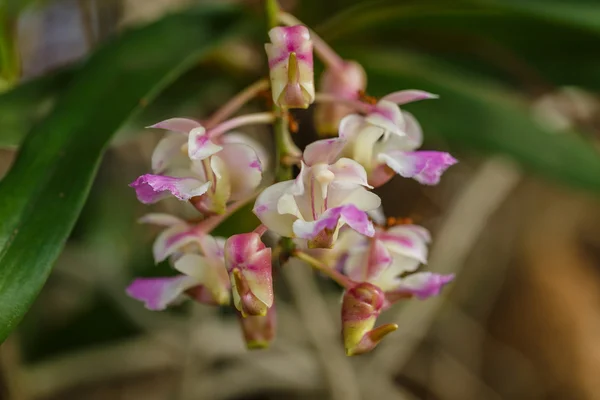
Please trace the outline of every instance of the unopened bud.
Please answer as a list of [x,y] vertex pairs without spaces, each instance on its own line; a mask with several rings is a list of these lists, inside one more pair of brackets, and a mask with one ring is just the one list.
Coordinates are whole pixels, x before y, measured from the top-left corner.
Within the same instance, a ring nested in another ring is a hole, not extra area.
[[303,25],[288,27],[275,27],[268,32],[272,43],[265,44],[265,49],[268,57],[273,100],[276,105],[283,108],[307,108],[314,100],[315,95],[314,91],[313,46],[308,29]]
[[350,356],[366,353],[374,348],[383,338],[383,337],[397,329],[397,325],[393,324],[386,324],[373,329],[377,318],[384,307],[385,301],[384,293],[376,286],[365,282],[357,285],[347,290],[343,298],[342,313],[342,332],[346,354]]
[[271,261],[271,249],[265,246],[257,233],[247,233],[231,236],[227,241],[224,249],[226,266],[230,276],[235,307],[239,310],[243,317],[250,316],[265,316],[268,310],[273,304],[272,272]]
[[[334,96],[344,100],[358,100],[361,92],[366,89],[367,81],[366,74],[361,65],[353,61],[345,61],[342,68],[334,69],[326,69],[321,76],[319,90],[320,92]],[[321,135],[328,136],[337,135],[339,123],[343,117],[357,111],[350,106],[337,102],[325,102],[317,105],[315,116],[315,122],[317,130]]]

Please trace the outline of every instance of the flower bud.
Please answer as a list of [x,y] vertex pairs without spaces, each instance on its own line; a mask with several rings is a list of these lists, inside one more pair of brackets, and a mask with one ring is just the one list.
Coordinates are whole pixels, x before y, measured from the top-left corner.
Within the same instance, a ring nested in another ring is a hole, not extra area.
[[272,43],[265,44],[265,48],[268,58],[273,100],[276,105],[283,108],[307,108],[315,99],[314,86],[313,56],[312,52],[313,46],[308,29],[304,26],[298,25],[290,27],[275,27],[268,32]]
[[265,246],[257,233],[248,233],[231,236],[227,241],[224,250],[226,267],[230,275],[233,297],[235,306],[240,312],[243,317],[252,316],[265,316],[268,310],[273,304],[272,272],[271,267],[271,249]]
[[386,324],[373,329],[377,318],[384,307],[385,301],[384,293],[376,286],[365,282],[357,285],[347,290],[343,298],[342,311],[342,333],[347,356],[362,354],[373,349],[381,340],[386,335],[396,330],[397,324]]
[[248,349],[258,349],[267,348],[274,338],[276,327],[276,311],[274,306],[269,308],[265,316],[249,316],[243,317],[239,312],[237,313],[244,338]]
[[[345,61],[342,69],[326,69],[321,76],[319,91],[337,97],[344,100],[359,100],[360,92],[365,90],[367,82],[366,74],[361,65],[354,61]],[[321,135],[328,136],[332,136],[337,135],[339,123],[343,117],[356,111],[347,105],[334,102],[318,103],[315,114],[315,122],[317,130]]]

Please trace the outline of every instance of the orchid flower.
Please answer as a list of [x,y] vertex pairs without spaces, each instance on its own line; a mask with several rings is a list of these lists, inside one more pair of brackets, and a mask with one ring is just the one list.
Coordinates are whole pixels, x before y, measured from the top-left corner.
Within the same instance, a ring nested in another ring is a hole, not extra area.
[[365,167],[369,177],[369,183],[376,187],[386,183],[395,173],[407,178],[412,178],[423,184],[434,185],[438,183],[443,172],[457,161],[448,153],[432,151],[414,151],[422,145],[422,131],[418,122],[410,113],[401,110],[397,105],[419,100],[437,97],[429,93],[415,90],[408,90],[393,93],[384,97],[374,105],[363,105],[367,115],[351,114],[342,119],[339,128],[339,136],[348,142],[342,155],[352,158]]
[[139,278],[133,281],[127,289],[127,293],[132,297],[145,303],[146,307],[151,310],[163,310],[181,299],[184,294],[199,302],[208,304],[223,305],[230,304],[230,287],[228,275],[225,267],[223,251],[225,239],[213,237],[209,235],[201,235],[197,240],[200,251],[196,253],[184,253],[173,262],[174,268],[182,274],[171,277],[147,278]]
[[309,30],[304,26],[299,25],[288,27],[275,27],[269,31],[270,43],[264,45],[268,57],[270,73],[273,102],[281,108],[306,108],[313,102],[315,97],[313,63],[313,45],[310,39]]
[[367,282],[377,286],[384,292],[386,300],[386,306],[400,299],[414,297],[425,299],[439,294],[443,286],[453,280],[453,275],[443,275],[427,272],[415,272],[421,264],[427,264],[428,244],[430,240],[430,234],[425,228],[415,225],[397,225],[386,230],[378,227],[374,236],[370,239],[350,230],[344,230],[340,236],[334,258],[328,258],[330,266],[341,268],[343,273],[356,282]]
[[[135,189],[139,200],[144,203],[153,203],[171,195],[183,201],[191,201],[200,210],[207,214],[223,214],[228,203],[244,197],[253,192],[262,180],[262,164],[255,149],[242,141],[238,135],[228,140],[228,135],[215,137],[199,123],[190,119],[175,118],[158,123],[152,127],[171,131],[157,145],[152,156],[152,166],[154,174],[142,175],[130,185]],[[187,156],[181,152],[187,148]]]
[[367,190],[369,186],[364,168],[356,162],[347,158],[338,158],[345,144],[344,140],[334,139],[327,139],[312,143],[305,149],[300,173],[296,179],[277,183],[265,189],[258,197],[253,211],[265,226],[281,236],[304,239],[308,240],[309,247],[318,248],[332,247],[341,226],[346,224],[356,231],[371,237],[374,233],[373,226],[365,212],[377,208],[380,204],[380,198]]

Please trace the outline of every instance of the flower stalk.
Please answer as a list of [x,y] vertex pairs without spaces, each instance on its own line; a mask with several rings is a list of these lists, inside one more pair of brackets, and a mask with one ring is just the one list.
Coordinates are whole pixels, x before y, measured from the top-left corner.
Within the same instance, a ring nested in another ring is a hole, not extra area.
[[353,286],[354,282],[347,277],[340,273],[336,270],[329,267],[319,260],[308,254],[299,250],[294,250],[292,256],[297,258],[303,261],[315,269],[324,274],[328,276],[337,283],[341,286],[347,289]]

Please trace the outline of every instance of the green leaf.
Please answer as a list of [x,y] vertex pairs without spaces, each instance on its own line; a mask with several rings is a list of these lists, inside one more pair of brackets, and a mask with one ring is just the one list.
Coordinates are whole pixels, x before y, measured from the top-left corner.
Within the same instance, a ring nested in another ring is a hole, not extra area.
[[600,39],[600,19],[594,17],[600,14],[600,6],[580,1],[567,3],[556,0],[454,0],[411,0],[401,1],[386,0],[364,2],[333,17],[318,30],[325,38],[337,42],[352,42],[371,46],[386,45],[402,46],[415,51],[425,52],[474,70],[484,70],[491,77],[507,78],[527,86],[535,86],[535,92],[546,91],[556,85],[579,85],[589,89],[600,90],[600,54],[596,49]]
[[242,14],[229,7],[195,9],[183,14],[171,15],[152,25],[126,33],[94,54],[75,76],[57,103],[52,113],[37,125],[24,141],[14,165],[0,185],[0,339],[4,339],[20,320],[42,287],[78,216],[88,194],[103,152],[114,132],[129,118],[161,90],[238,27],[243,18]]
[[50,112],[60,90],[68,84],[73,75],[72,69],[66,69],[23,83],[0,95],[0,109],[2,113],[0,120],[0,147],[14,147],[18,146],[27,133],[31,130],[35,123]]
[[486,80],[478,79],[430,59],[408,54],[366,51],[355,57],[363,62],[369,77],[369,93],[381,95],[403,88],[416,88],[425,90],[441,95],[439,100],[425,101],[410,106],[410,111],[414,113],[423,126],[426,137],[436,136],[448,142],[454,149],[506,155],[532,171],[580,187],[600,193],[600,154],[588,143],[573,133],[559,133],[548,131],[532,119],[529,104],[519,100],[515,94]]

